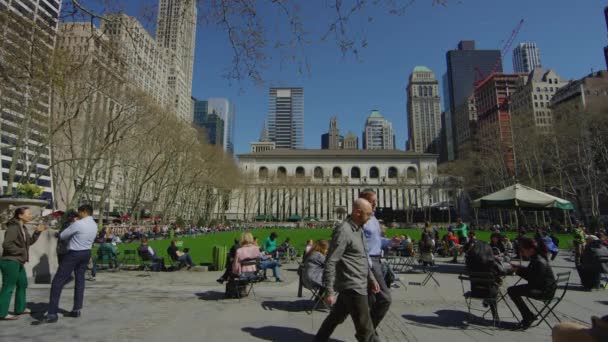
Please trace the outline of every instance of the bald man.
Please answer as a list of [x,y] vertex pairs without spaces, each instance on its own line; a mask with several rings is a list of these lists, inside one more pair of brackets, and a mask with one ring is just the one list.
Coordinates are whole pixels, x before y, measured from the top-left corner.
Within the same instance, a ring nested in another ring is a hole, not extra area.
[[365,240],[362,227],[368,221],[372,214],[372,206],[366,199],[360,198],[354,201],[351,215],[335,227],[326,260],[323,279],[326,303],[333,306],[331,311],[324,321],[313,341],[322,342],[328,341],[335,328],[340,324],[350,315],[355,326],[356,332],[355,336],[358,342],[376,341],[376,337],[370,313],[368,299],[368,292],[377,293],[381,290],[372,272],[367,255]]

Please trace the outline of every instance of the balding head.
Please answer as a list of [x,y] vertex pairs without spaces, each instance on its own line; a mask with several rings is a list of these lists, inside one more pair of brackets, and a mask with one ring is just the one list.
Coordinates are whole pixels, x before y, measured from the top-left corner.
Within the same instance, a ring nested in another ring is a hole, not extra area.
[[354,223],[361,226],[367,222],[371,216],[372,212],[372,206],[369,201],[363,198],[357,198],[353,203],[351,217]]

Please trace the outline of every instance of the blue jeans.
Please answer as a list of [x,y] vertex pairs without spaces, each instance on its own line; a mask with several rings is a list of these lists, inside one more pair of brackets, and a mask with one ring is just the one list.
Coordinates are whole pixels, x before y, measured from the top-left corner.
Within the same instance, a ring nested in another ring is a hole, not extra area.
[[186,263],[189,266],[193,266],[193,262],[191,256],[187,253],[186,253],[179,257],[178,256],[178,260],[180,263],[182,262]]
[[82,309],[83,305],[85,285],[85,273],[91,254],[90,250],[86,250],[84,251],[70,251],[63,257],[56,274],[53,279],[51,288],[48,315],[53,316],[57,315],[61,293],[65,285],[73,272],[75,275],[74,302],[72,311],[78,311]]
[[273,275],[276,279],[280,279],[279,263],[277,261],[273,260],[267,260],[265,261],[261,261],[260,266],[262,270],[271,269],[272,269],[273,273]]

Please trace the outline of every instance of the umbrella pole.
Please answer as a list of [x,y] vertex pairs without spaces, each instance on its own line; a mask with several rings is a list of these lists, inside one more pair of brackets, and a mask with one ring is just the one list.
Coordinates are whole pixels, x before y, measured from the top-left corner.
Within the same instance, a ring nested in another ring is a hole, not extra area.
[[538,227],[539,220],[538,222],[538,212],[536,211],[534,211],[535,217],[535,223]]
[[478,216],[478,208],[475,208],[474,211],[475,215],[476,227],[479,227]]
[[504,226],[503,221],[502,211],[500,208],[498,211],[499,217],[499,221],[502,228]]

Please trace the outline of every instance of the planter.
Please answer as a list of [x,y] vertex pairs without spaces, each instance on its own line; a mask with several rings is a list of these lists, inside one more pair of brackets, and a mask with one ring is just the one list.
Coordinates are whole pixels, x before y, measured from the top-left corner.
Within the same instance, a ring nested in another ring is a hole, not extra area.
[[35,219],[42,214],[43,209],[48,205],[48,201],[39,199],[19,198],[5,197],[7,198],[0,198],[0,222],[2,222],[2,229],[5,229],[4,225],[12,216],[15,209],[19,207],[28,207],[31,211]]

